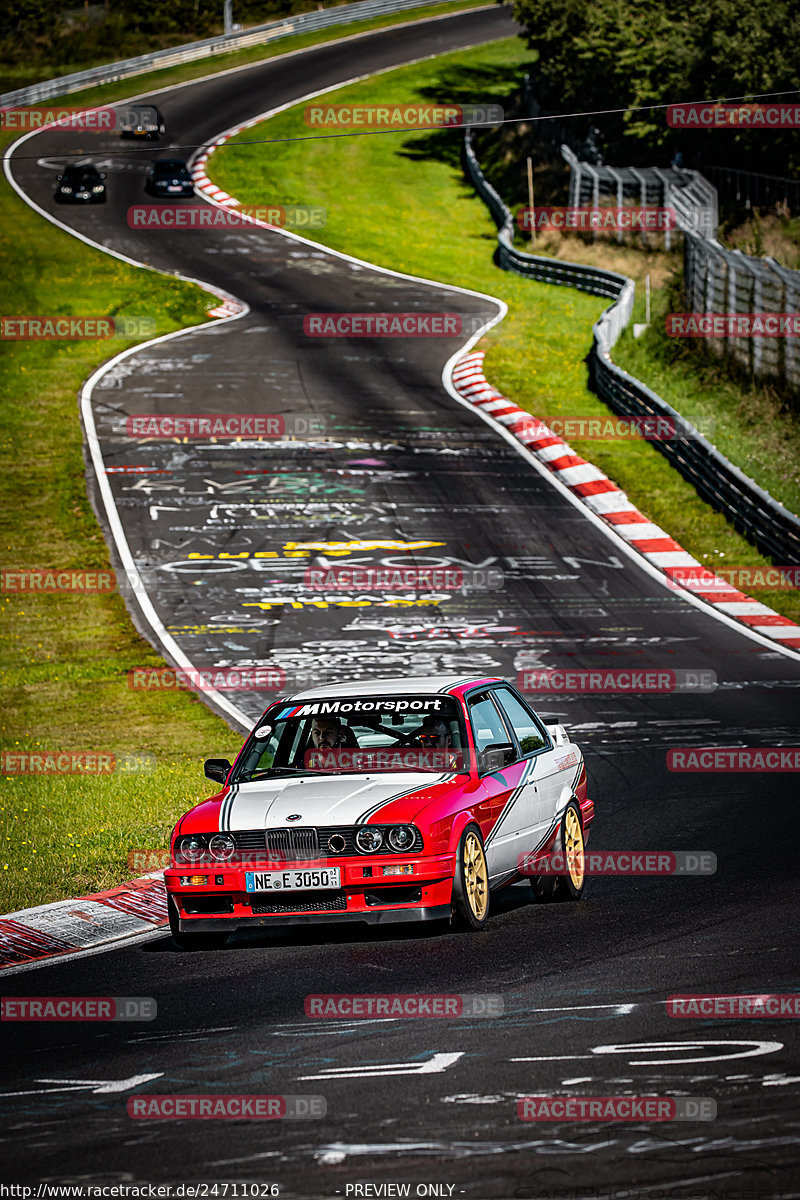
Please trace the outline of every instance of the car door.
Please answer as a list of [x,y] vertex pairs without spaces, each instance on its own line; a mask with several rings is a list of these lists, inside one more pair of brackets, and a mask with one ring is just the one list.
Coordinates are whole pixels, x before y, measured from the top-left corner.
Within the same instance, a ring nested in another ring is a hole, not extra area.
[[[483,829],[486,854],[490,880],[497,880],[515,869],[517,831],[524,822],[522,808],[518,806],[521,778],[524,773],[524,764],[520,762],[520,751],[512,730],[493,698],[492,688],[486,688],[466,698],[478,759],[478,772],[485,801],[491,815],[489,827]],[[481,759],[492,748],[498,761],[494,766],[481,764]]]
[[525,852],[532,849],[542,841],[554,822],[564,782],[563,773],[556,763],[556,754],[546,728],[518,693],[508,685],[499,685],[495,692],[497,702],[514,730],[523,755],[529,763],[529,770],[526,777],[527,785],[532,794],[526,805],[526,814],[530,814],[530,824],[526,826]]

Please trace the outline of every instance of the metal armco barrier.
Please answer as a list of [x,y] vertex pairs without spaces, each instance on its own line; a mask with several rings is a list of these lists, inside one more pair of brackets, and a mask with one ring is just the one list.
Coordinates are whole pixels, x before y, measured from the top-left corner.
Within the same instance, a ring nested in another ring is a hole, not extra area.
[[498,225],[497,263],[503,269],[543,282],[563,285],[614,299],[593,327],[593,343],[587,358],[590,388],[621,416],[658,416],[672,418],[686,436],[652,443],[710,505],[719,511],[762,552],[780,564],[800,565],[800,520],[729,461],[688,422],[653,391],[613,363],[610,351],[633,313],[634,281],[625,276],[576,263],[569,263],[525,253],[513,247],[513,215],[483,174],[472,146],[472,130],[465,132],[464,157],[467,174]]
[[103,65],[35,84],[0,95],[0,106],[6,107],[38,103],[95,85],[116,81],[147,72],[278,40],[291,35],[354,22],[376,16],[445,2],[445,0],[360,0],[326,10],[299,14],[232,34],[219,36]]
[[[684,292],[687,311],[738,313],[764,312],[777,314],[800,312],[800,272],[783,266],[770,257],[751,257],[738,250],[728,250],[716,241],[686,233],[684,245]],[[800,391],[800,351],[795,337],[741,337],[708,338],[709,347],[718,354],[725,354],[758,379],[779,378]]]

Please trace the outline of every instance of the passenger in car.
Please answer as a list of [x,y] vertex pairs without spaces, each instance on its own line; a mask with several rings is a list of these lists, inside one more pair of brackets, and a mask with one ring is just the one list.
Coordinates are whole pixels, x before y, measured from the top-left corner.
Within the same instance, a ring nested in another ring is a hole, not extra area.
[[452,748],[453,744],[449,724],[433,713],[425,717],[416,735],[417,739],[424,748]]

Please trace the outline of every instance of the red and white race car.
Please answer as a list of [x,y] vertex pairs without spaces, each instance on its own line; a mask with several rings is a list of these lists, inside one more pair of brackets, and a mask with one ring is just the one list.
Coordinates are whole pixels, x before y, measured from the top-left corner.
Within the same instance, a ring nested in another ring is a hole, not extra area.
[[386,922],[440,919],[477,930],[487,921],[490,892],[527,876],[539,898],[580,898],[584,884],[582,852],[595,804],[588,798],[584,756],[560,725],[546,726],[511,685],[503,679],[434,676],[333,685],[305,691],[268,706],[232,766],[227,760],[207,760],[204,773],[225,786],[220,792],[183,815],[172,834],[171,865],[165,872],[171,931],[176,942],[186,948],[216,942],[237,928],[334,921]]

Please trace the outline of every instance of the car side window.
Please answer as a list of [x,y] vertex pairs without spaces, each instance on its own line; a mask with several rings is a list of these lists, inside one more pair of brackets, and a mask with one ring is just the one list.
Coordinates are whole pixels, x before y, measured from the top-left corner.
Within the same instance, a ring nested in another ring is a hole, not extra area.
[[489,694],[483,693],[475,698],[468,700],[470,716],[473,728],[478,756],[490,745],[510,746],[511,742],[509,734],[502,719]]
[[495,697],[509,720],[517,736],[523,756],[543,748],[547,743],[542,729],[533,714],[513,692],[506,688],[498,688],[495,692]]

